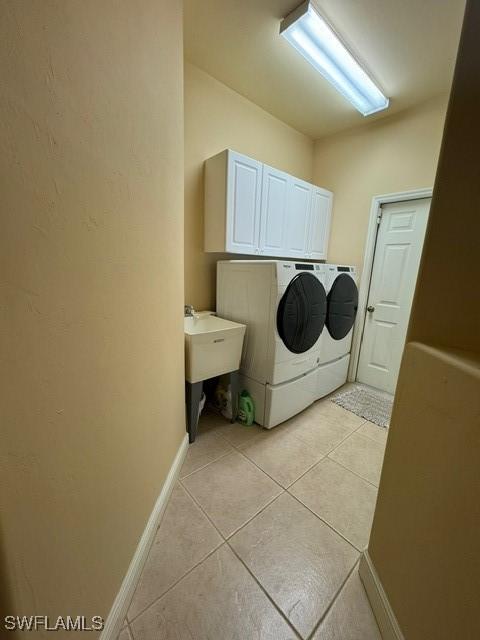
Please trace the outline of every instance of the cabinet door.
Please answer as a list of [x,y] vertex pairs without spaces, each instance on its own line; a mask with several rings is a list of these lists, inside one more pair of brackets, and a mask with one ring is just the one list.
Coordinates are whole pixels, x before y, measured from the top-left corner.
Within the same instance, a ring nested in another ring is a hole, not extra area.
[[260,242],[260,253],[264,255],[281,257],[285,255],[285,247],[288,193],[289,184],[291,179],[289,175],[283,172],[268,166],[264,164],[263,169]]
[[309,256],[313,259],[327,259],[327,254],[333,194],[329,191],[317,187],[313,187],[312,202],[310,218],[309,243]]
[[289,185],[287,217],[286,256],[302,258],[308,257],[308,236],[312,190],[312,185],[304,181],[295,178],[291,178]]
[[226,251],[235,253],[252,254],[259,252],[260,214],[261,200],[262,170],[262,163],[237,153],[229,151],[228,156],[227,183]]

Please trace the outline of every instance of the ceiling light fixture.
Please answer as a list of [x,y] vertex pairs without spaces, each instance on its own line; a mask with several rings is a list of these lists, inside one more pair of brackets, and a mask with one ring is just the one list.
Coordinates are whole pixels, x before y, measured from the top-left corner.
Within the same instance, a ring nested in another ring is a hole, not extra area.
[[366,116],[385,109],[389,106],[389,100],[379,89],[347,49],[332,29],[308,0],[283,19],[280,28],[281,35],[345,97],[354,105],[359,112]]

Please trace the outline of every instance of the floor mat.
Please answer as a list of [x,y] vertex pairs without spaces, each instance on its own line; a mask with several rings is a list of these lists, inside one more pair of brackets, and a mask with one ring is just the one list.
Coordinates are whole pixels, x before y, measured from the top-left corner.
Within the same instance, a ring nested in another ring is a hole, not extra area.
[[331,400],[343,408],[380,426],[385,428],[389,427],[393,403],[393,396],[385,392],[377,390],[366,385],[356,383],[347,390],[335,395]]

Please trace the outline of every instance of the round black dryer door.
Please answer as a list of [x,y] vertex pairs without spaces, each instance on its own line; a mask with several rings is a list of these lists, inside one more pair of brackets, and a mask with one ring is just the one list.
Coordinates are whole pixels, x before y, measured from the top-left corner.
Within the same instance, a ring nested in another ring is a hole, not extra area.
[[293,353],[302,353],[310,349],[318,339],[324,327],[325,323],[327,306],[326,293],[322,284],[314,275],[303,272],[294,277],[289,284],[279,304],[277,312],[277,330],[286,347]]
[[335,280],[331,288],[327,297],[328,308],[327,312],[326,325],[331,336],[336,340],[340,340],[346,336],[352,328],[355,320],[358,306],[358,289],[353,279],[345,273],[341,273]]

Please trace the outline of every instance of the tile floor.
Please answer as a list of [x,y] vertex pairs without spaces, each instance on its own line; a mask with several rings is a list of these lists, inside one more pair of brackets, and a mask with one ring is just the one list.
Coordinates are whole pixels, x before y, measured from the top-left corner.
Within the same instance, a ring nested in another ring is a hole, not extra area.
[[387,432],[325,399],[270,432],[255,426],[231,425],[221,417],[208,413],[202,416],[197,441],[191,445],[128,612],[119,640],[275,640],[290,639],[335,640],[380,640],[380,635],[358,574],[358,560],[369,539]]

